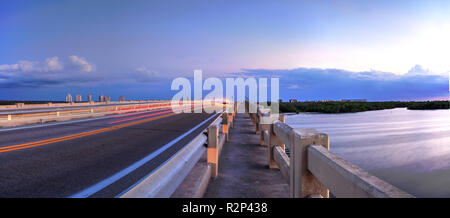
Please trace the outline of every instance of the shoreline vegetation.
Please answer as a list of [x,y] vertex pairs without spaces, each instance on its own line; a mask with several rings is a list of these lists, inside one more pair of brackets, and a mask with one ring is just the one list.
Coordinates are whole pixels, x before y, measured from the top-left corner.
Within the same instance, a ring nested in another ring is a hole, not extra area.
[[313,112],[324,113],[351,113],[358,112],[379,110],[399,108],[406,108],[410,110],[422,110],[445,109],[449,109],[449,101],[432,101],[412,102],[389,101],[383,102],[297,102],[293,103],[287,102],[280,102],[280,112],[287,113]]

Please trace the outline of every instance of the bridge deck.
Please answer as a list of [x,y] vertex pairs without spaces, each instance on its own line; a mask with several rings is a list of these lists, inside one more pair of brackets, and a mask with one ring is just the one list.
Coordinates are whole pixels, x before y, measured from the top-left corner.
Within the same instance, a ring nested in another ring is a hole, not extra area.
[[230,132],[230,142],[225,143],[219,161],[219,174],[217,178],[211,180],[204,196],[208,198],[220,198],[224,197],[235,198],[279,198],[288,197],[289,193],[289,189],[288,185],[283,179],[280,170],[270,170],[267,165],[267,148],[260,145],[260,141],[259,136],[254,133],[255,128],[247,114],[238,113],[234,125]]

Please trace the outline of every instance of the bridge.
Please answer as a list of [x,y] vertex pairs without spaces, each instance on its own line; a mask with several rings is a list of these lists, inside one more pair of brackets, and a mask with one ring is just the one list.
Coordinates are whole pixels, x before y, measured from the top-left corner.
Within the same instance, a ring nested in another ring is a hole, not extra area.
[[[72,198],[133,197],[190,197],[331,197],[414,197],[407,193],[355,166],[329,151],[329,139],[326,134],[310,129],[304,130],[292,128],[284,122],[284,116],[251,102],[191,102],[173,107],[169,101],[133,101],[104,103],[81,103],[30,105],[19,104],[0,108],[0,197],[68,197]],[[219,112],[182,113],[187,110],[199,110],[202,105]]]

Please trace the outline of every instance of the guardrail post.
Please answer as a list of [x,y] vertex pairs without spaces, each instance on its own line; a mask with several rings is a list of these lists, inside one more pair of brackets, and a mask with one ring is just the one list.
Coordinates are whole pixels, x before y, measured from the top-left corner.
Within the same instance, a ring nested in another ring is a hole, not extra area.
[[228,113],[228,117],[230,126],[230,128],[233,128],[234,124],[233,123],[233,113]]
[[229,128],[228,128],[229,126],[228,113],[224,112],[223,114],[222,112],[222,133],[226,134],[225,135],[225,138],[228,143],[229,139]]
[[12,120],[12,115],[10,113],[7,118],[7,120]]
[[329,137],[325,134],[313,129],[302,129],[293,131],[291,139],[293,142],[290,147],[291,151],[290,160],[290,197],[298,198],[302,197],[306,197],[318,194],[325,198],[329,198],[329,193],[328,189],[319,182],[317,178],[308,171],[307,160],[307,147],[314,144],[323,146],[329,150]]
[[207,158],[207,163],[210,164],[211,168],[211,176],[214,178],[218,176],[218,143],[219,129],[217,125],[213,125],[208,127],[208,137]]

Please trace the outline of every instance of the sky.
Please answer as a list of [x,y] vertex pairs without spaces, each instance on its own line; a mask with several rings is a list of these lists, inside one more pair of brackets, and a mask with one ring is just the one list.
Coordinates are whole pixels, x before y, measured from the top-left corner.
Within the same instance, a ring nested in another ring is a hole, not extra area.
[[66,94],[105,94],[116,100],[122,95],[130,99],[169,99],[177,92],[170,90],[171,81],[177,77],[193,77],[193,70],[201,69],[205,77],[266,77],[275,76],[280,78],[280,97],[284,99],[297,98],[301,100],[360,98],[371,100],[420,100],[449,99],[450,48],[450,2],[445,0],[405,1],[332,1],[202,0],[134,0],[130,1],[112,0],[0,0],[0,100],[63,100]]

